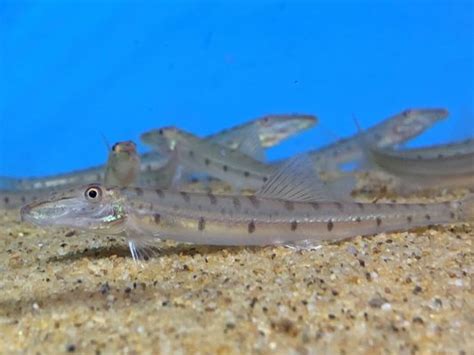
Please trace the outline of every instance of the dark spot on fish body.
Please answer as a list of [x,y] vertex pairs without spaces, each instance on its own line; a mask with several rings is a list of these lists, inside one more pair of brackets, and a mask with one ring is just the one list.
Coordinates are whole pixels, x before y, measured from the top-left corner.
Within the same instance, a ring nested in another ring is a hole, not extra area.
[[180,192],[180,194],[185,202],[188,203],[190,202],[190,197],[188,193],[184,192]]
[[199,231],[203,231],[205,229],[205,225],[206,223],[204,218],[202,217],[200,217],[198,223],[198,229]]
[[161,219],[161,215],[159,214],[154,214],[153,219],[154,217],[154,222],[155,224],[159,224]]
[[319,203],[315,202],[311,202],[310,204],[311,206],[314,210],[318,210],[320,207]]
[[26,203],[26,199],[25,196],[21,196],[21,201],[22,203]]
[[450,217],[451,219],[455,219],[455,213],[454,212],[450,212]]
[[138,196],[143,196],[144,192],[143,189],[142,189],[138,187],[137,188],[136,186],[135,191]]
[[334,222],[333,224],[332,220],[329,220],[327,224],[327,229],[328,231],[332,231],[334,226]]
[[164,196],[164,192],[160,189],[156,189],[155,191],[158,196],[158,197],[163,198]]
[[227,172],[228,170],[228,166],[227,165],[223,165],[223,167],[222,167],[224,172]]
[[189,157],[194,157],[194,152],[191,150],[189,150],[188,153]]
[[356,203],[357,206],[360,210],[364,210],[365,209],[365,205],[362,203]]
[[255,222],[252,220],[248,225],[248,233],[250,234],[254,232],[255,232],[256,226],[255,227]]
[[284,201],[284,206],[287,211],[293,211],[294,209],[294,203],[291,201]]
[[425,217],[426,220],[431,220],[431,216],[428,214],[426,214]]
[[268,181],[268,178],[267,177],[263,177],[262,180],[264,183]]
[[208,193],[207,195],[211,204],[211,205],[215,205],[217,204],[217,200],[216,196],[211,193]]
[[292,231],[296,231],[298,224],[298,222],[294,220],[295,221],[292,221],[290,226],[291,230]]
[[355,220],[356,222],[361,223],[362,221],[361,217],[357,217]]
[[251,174],[247,171],[245,171],[244,174],[245,177],[249,177],[250,175]]
[[210,165],[210,161],[207,157],[204,161],[206,166],[209,166]]
[[378,227],[382,224],[382,219],[379,217],[376,218],[376,223]]
[[4,197],[4,202],[7,206],[9,203],[9,198],[8,197]]
[[234,208],[239,209],[241,208],[241,203],[239,198],[237,197],[233,197],[232,199]]
[[258,209],[260,205],[260,202],[257,197],[253,196],[248,196],[248,199],[254,208]]
[[407,218],[407,222],[410,223],[412,223],[413,219],[412,216],[408,216]]

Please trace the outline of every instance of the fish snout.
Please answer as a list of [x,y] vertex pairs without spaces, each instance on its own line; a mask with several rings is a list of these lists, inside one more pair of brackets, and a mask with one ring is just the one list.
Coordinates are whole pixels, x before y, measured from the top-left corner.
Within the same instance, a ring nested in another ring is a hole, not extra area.
[[31,220],[31,218],[29,220],[28,217],[31,217],[31,213],[32,209],[37,206],[41,204],[42,203],[37,202],[35,203],[31,203],[24,206],[20,209],[20,220],[23,222]]

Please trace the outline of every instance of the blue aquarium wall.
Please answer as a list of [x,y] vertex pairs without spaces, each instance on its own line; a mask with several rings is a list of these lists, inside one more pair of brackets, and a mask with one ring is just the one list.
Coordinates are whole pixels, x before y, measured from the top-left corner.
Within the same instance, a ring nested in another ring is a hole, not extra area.
[[277,158],[314,148],[355,132],[354,114],[365,128],[408,107],[445,107],[451,111],[450,118],[419,138],[414,144],[430,144],[473,136],[474,104],[474,7],[472,1],[111,1],[0,1],[0,175],[44,175],[86,167],[104,162],[107,152],[103,136],[110,142],[131,139],[137,141],[141,132],[164,125],[175,125],[200,135],[211,133],[268,113],[314,113],[322,121],[318,127],[270,151],[269,158]]

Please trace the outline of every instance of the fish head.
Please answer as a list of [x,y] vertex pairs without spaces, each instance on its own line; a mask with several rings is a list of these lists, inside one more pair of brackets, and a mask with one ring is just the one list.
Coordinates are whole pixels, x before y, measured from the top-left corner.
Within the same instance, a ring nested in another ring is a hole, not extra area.
[[176,144],[174,141],[169,139],[165,134],[166,131],[174,129],[174,127],[163,127],[163,128],[151,130],[142,134],[140,138],[143,143],[151,147],[158,152],[165,155],[169,153],[170,150],[173,150]]
[[126,214],[122,202],[116,189],[112,188],[106,188],[98,184],[92,184],[83,187],[67,190],[69,191],[58,193],[53,193],[48,199],[26,205],[21,210],[21,219],[32,224],[43,227],[67,227],[107,233],[113,234],[117,234],[123,231],[126,218]]
[[308,129],[315,125],[318,121],[317,117],[312,115],[296,115],[269,115],[262,118],[257,121],[258,129],[262,146],[272,146],[289,137],[297,133]]
[[391,122],[391,133],[386,135],[378,144],[380,146],[387,146],[400,143],[417,136],[429,128],[437,122],[447,117],[450,113],[445,109],[409,109],[402,112],[399,118]]
[[130,155],[135,154],[137,154],[136,145],[134,142],[129,140],[130,141],[123,141],[115,143],[112,148],[112,152],[118,154],[122,153],[126,153]]

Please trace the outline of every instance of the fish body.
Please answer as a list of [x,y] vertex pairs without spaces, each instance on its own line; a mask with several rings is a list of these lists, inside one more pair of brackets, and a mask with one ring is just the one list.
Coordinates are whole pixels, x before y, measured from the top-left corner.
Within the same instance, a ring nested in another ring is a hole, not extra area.
[[365,157],[361,142],[363,140],[376,147],[392,147],[400,144],[420,134],[438,121],[447,117],[449,113],[444,109],[409,109],[395,115],[356,135],[335,142],[317,150],[308,153],[319,171],[328,170],[338,170],[340,165],[346,163],[354,161],[361,161]]
[[270,166],[254,159],[239,151],[223,146],[205,141],[189,133],[174,127],[161,128],[161,141],[166,141],[166,151],[162,151],[165,155],[167,151],[175,151],[177,155],[177,159],[180,165],[184,166],[186,170],[194,172],[204,172],[209,175],[227,182],[237,188],[245,188],[257,190],[266,182],[274,169]]
[[408,181],[418,187],[430,187],[435,184],[442,187],[474,187],[474,140],[470,139],[465,141],[422,148],[401,150],[384,149],[371,146],[367,147],[369,158],[372,164],[386,172],[399,178],[403,181]]
[[324,201],[295,201],[259,196],[221,196],[210,194],[178,192],[135,188],[109,188],[98,185],[91,185],[60,195],[54,196],[45,201],[25,206],[21,212],[23,220],[42,226],[57,226],[70,227],[113,234],[125,233],[130,241],[137,244],[158,238],[199,244],[222,245],[269,245],[311,243],[326,241],[335,241],[359,235],[367,235],[398,230],[408,230],[415,227],[467,221],[474,219],[474,200],[471,196],[465,200],[441,203],[419,204],[348,203]]
[[18,178],[4,177],[0,177],[0,188],[3,190],[17,191],[38,190],[42,190],[53,189],[61,187],[65,188],[78,185],[104,181],[104,166],[96,166],[89,168],[67,173],[44,177]]
[[[276,114],[272,115],[268,115],[216,133],[203,138],[204,141],[224,146],[234,150],[239,149],[248,132],[255,132],[260,146],[264,148],[268,148],[276,145],[296,134],[309,129],[318,123],[318,119],[316,116],[304,114]],[[143,143],[154,148],[161,142],[161,136],[160,129],[154,129],[142,134],[140,138]]]

